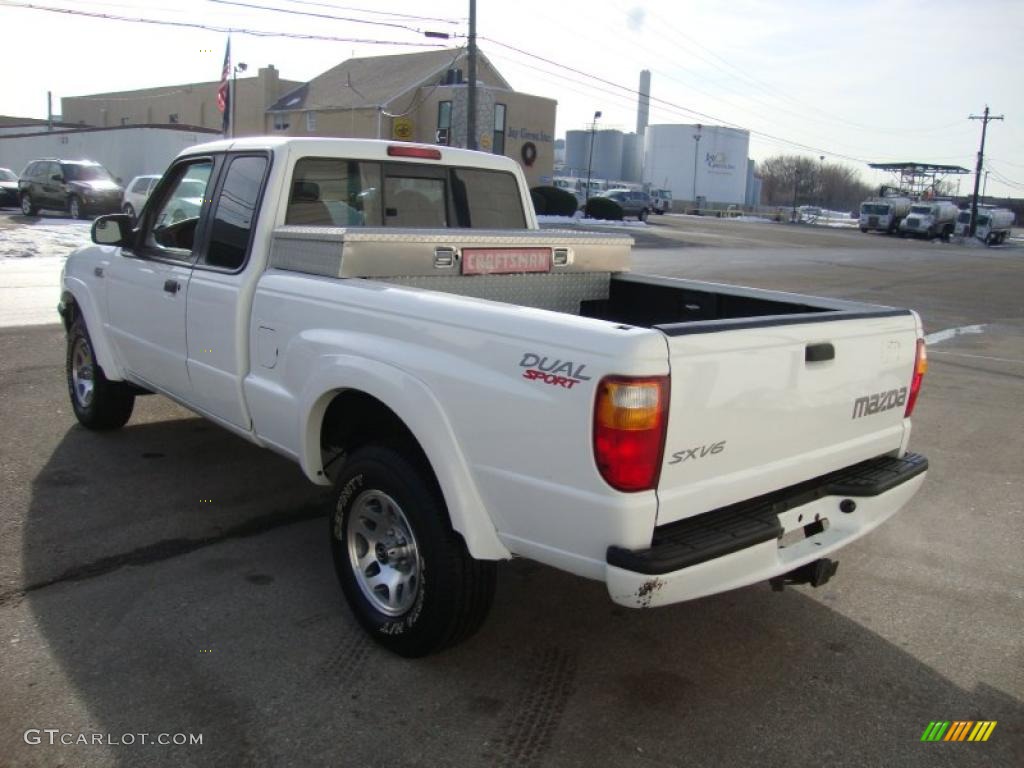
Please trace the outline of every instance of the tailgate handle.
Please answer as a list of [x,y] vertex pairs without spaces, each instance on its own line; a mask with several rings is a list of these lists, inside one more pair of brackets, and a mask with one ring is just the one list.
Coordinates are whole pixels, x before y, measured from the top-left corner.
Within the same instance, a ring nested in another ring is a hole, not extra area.
[[805,362],[809,363],[826,361],[835,359],[835,350],[833,344],[825,342],[826,343],[810,344],[805,347]]

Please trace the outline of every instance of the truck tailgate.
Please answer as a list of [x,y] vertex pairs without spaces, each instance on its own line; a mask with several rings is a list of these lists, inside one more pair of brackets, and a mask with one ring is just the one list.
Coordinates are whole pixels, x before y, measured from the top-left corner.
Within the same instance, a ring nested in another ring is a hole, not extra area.
[[658,488],[659,526],[763,494],[902,448],[909,425],[904,415],[916,355],[917,321],[912,312],[843,319],[793,321],[707,332],[707,327],[688,331],[684,325],[661,328],[667,335],[671,369],[670,409],[664,459]]

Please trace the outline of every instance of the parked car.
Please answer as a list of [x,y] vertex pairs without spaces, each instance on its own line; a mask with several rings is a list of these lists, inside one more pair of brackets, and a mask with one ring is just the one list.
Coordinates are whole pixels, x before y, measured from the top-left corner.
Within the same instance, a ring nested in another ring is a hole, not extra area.
[[122,212],[136,218],[141,211],[153,188],[160,178],[159,174],[135,176],[125,188],[121,208]]
[[622,207],[624,216],[634,216],[641,221],[645,221],[652,208],[650,197],[646,192],[621,188],[604,191],[599,196],[614,200]]
[[4,168],[0,168],[0,207],[18,207],[18,177],[10,169]]
[[72,218],[79,219],[92,215],[120,211],[123,190],[119,179],[115,179],[100,163],[88,160],[65,160],[50,158],[30,162],[19,179],[19,200],[22,211],[26,216],[35,215],[41,208],[68,212]]
[[[71,253],[63,269],[60,308],[67,332],[66,383],[73,413],[86,429],[113,430],[129,421],[137,395],[161,392],[237,435],[298,462],[311,482],[334,488],[322,534],[355,617],[378,642],[405,656],[428,654],[469,636],[484,620],[495,591],[495,561],[521,556],[605,583],[611,600],[636,609],[672,604],[760,582],[825,584],[835,572],[834,552],[872,531],[909,501],[924,481],[928,460],[906,450],[926,362],[921,319],[907,310],[630,272],[630,236],[539,229],[522,168],[506,156],[436,146],[366,140],[253,137],[194,146],[176,158],[135,226],[124,213],[103,217],[92,226],[93,244]],[[171,222],[194,178],[208,181],[197,217]],[[327,204],[359,206],[364,225],[338,229]],[[112,475],[96,479],[98,494],[119,481]],[[107,439],[90,450],[121,450]],[[213,469],[218,456],[196,461]]]

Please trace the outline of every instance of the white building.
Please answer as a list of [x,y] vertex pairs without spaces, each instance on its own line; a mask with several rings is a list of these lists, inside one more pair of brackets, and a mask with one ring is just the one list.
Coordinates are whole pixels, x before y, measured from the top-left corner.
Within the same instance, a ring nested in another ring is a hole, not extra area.
[[643,182],[654,188],[671,190],[675,200],[693,201],[702,198],[709,204],[732,204],[741,205],[745,204],[748,169],[749,131],[725,127],[676,124],[648,125],[645,135],[643,173]]

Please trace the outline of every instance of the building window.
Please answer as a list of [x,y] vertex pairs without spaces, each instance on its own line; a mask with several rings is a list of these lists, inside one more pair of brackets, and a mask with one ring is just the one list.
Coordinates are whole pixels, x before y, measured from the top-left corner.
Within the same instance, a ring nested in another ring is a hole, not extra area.
[[311,111],[306,113],[306,128],[307,132],[316,132],[316,113]]
[[438,107],[438,117],[436,139],[436,144],[447,145],[450,143],[450,134],[452,119],[452,101],[440,101]]
[[274,130],[286,130],[289,128],[289,124],[287,120],[287,114],[281,113],[275,113],[273,125]]
[[495,104],[494,119],[493,152],[500,155],[505,154],[505,133],[506,111],[506,104]]

